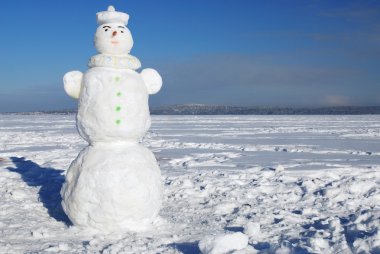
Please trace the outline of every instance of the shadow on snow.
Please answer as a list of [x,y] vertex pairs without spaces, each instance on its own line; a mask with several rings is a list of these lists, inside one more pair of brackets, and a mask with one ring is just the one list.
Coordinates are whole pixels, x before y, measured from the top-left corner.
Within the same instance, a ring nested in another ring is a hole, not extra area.
[[185,254],[197,254],[201,253],[198,246],[198,242],[186,242],[182,243],[175,243],[168,245],[173,247],[176,249]]
[[33,161],[27,160],[23,157],[10,157],[11,161],[14,163],[15,167],[8,167],[7,170],[14,172],[19,173],[24,181],[30,186],[36,187],[40,187],[39,193],[39,199],[47,209],[50,216],[58,221],[63,222],[67,225],[71,225],[70,220],[64,212],[61,203],[62,199],[60,195],[60,191],[63,184],[65,178],[62,174],[63,170],[58,170],[51,168],[43,168]]

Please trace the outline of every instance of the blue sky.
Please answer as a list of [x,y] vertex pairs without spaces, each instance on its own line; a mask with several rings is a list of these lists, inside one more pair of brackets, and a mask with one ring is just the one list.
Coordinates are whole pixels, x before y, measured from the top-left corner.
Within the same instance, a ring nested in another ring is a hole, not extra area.
[[86,71],[88,59],[96,53],[92,43],[96,25],[95,13],[106,9],[108,5],[114,5],[117,10],[124,11],[131,15],[128,26],[134,38],[135,45],[131,53],[140,59],[144,68],[153,67],[163,75],[164,85],[160,93],[150,97],[151,106],[194,103],[251,106],[307,106],[380,105],[380,2],[375,0],[351,1],[314,0],[304,1],[204,0],[120,0],[54,1],[2,0],[0,4],[0,20],[2,27],[0,38],[0,111],[23,111],[69,109],[76,108],[76,101],[68,97],[63,91],[62,78],[65,72],[72,70]]

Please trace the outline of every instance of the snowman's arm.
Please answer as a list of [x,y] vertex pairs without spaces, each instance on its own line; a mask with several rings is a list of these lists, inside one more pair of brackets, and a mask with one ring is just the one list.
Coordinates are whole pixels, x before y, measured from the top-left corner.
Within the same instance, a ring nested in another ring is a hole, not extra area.
[[63,78],[64,88],[65,92],[71,97],[75,99],[78,99],[80,94],[82,83],[83,74],[79,71],[73,71],[66,73]]
[[149,94],[154,94],[158,92],[161,88],[162,84],[162,79],[158,72],[157,71],[153,69],[148,68],[143,70],[142,69],[141,75],[144,81],[147,88]]

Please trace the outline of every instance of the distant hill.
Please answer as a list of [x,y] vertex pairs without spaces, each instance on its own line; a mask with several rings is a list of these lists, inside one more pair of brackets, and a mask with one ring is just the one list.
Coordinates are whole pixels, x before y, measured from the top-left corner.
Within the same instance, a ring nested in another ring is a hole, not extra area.
[[[331,107],[310,108],[274,107],[250,107],[228,106],[215,105],[193,104],[188,104],[186,105],[171,105],[151,108],[151,114],[156,115],[352,115],[375,114],[380,114],[380,106],[353,106]],[[16,113],[19,114],[71,114],[76,113],[76,109],[68,109],[66,110],[45,111],[37,112],[30,112]]]
[[188,105],[178,105],[164,106],[151,109],[151,114],[158,115],[349,115],[372,114],[380,114],[380,106],[371,106],[359,107],[355,106],[335,107],[307,108],[276,107],[248,107],[226,106],[196,104],[190,104]]

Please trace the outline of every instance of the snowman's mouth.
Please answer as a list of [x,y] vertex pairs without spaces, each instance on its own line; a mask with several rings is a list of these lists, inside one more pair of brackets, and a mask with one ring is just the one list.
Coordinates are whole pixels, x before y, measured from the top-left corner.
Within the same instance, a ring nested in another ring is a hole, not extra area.
[[112,41],[110,42],[114,45],[116,45],[120,42],[118,41]]

